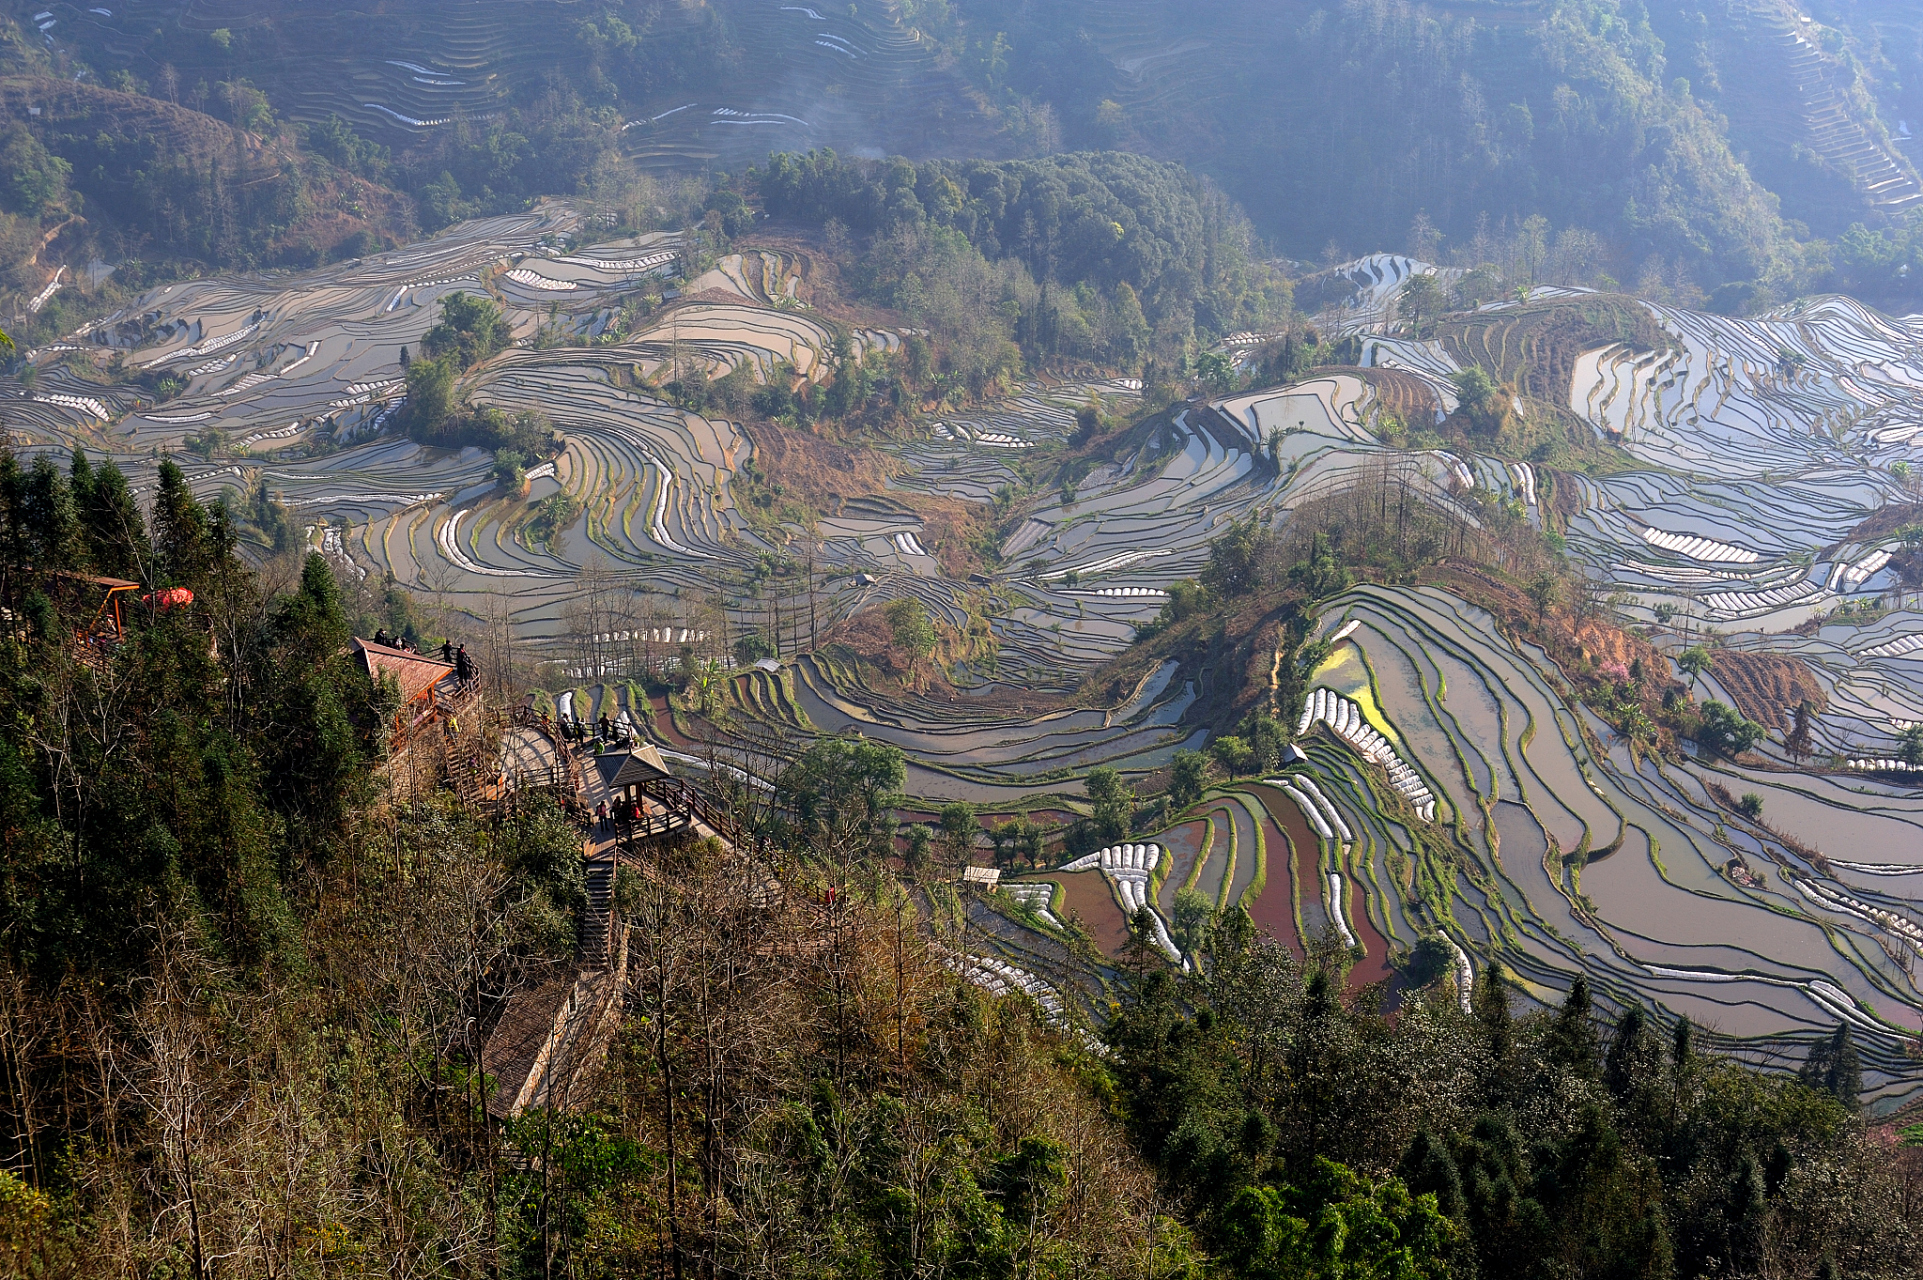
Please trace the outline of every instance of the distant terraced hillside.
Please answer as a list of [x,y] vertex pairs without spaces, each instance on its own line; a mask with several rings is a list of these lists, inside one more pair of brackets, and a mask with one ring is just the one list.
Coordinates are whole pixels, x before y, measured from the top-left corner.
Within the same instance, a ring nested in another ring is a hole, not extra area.
[[1682,263],[1706,289],[1730,280],[1773,279],[1778,295],[1802,291],[1790,215],[1825,237],[1840,234],[1850,222],[1911,206],[1916,175],[1887,137],[1873,101],[1844,63],[1762,0],[1736,14],[1714,4],[1699,34],[1692,5],[1562,5],[1538,2],[1339,7],[1215,0],[1177,7],[1146,0],[1070,0],[1041,12],[1001,0],[976,0],[974,21],[1009,32],[1008,77],[1020,92],[1048,98],[1066,123],[1068,139],[1173,156],[1219,180],[1293,256],[1318,258],[1329,241],[1349,253],[1403,246],[1419,211],[1441,231],[1444,248],[1467,251],[1485,214],[1491,228],[1541,213],[1557,226],[1586,226],[1612,239],[1627,271],[1653,256]]
[[360,8],[215,0],[193,0],[171,13],[140,5],[110,9],[61,6],[44,43],[109,73],[123,70],[156,86],[173,67],[183,93],[239,75],[259,86],[287,119],[318,123],[336,115],[366,136],[400,150],[560,92],[598,117],[615,115],[630,154],[646,164],[681,166],[752,160],[772,150],[825,146],[876,153],[980,152],[989,139],[962,79],[939,66],[934,45],[883,7],[816,7],[763,0],[727,0],[702,6],[610,6],[578,0],[538,0],[507,6],[424,0]]
[[1752,172],[1783,199],[1785,212],[1830,235],[1857,218],[1907,210],[1923,200],[1914,165],[1892,128],[1886,128],[1858,63],[1847,59],[1843,32],[1811,17],[1809,10],[1777,0],[1734,0],[1713,21],[1701,14],[1692,24],[1685,7],[1657,18],[1660,31],[1673,47],[1674,70],[1691,78],[1692,90],[1728,118],[1731,143],[1743,153]]
[[1879,116],[1878,96],[1900,77],[1864,70],[1873,43],[1774,0],[1718,0],[1707,9],[1599,0],[1583,9],[1536,0],[1381,8],[1219,0],[1174,7],[1161,0],[1067,0],[1046,6],[971,0],[944,9],[723,0],[693,6],[541,0],[506,6],[399,0],[362,9],[233,0],[188,0],[182,6],[21,7],[17,32],[60,76],[121,77],[220,109],[220,84],[240,77],[263,89],[283,118],[318,124],[336,116],[392,152],[415,195],[449,171],[460,187],[430,223],[508,208],[512,198],[579,189],[615,150],[650,168],[741,167],[775,151],[827,147],[862,156],[996,156],[1075,148],[1124,148],[1173,159],[1210,174],[1246,206],[1257,225],[1297,257],[1402,246],[1419,211],[1465,253],[1485,215],[1493,227],[1541,214],[1558,227],[1587,226],[1612,244],[1624,280],[1649,259],[1682,266],[1700,286],[1754,281],[1777,299],[1818,286],[1798,238],[1840,235],[1852,221],[1901,213],[1923,202],[1915,169]]
[[[226,120],[150,96],[47,75],[0,75],[0,129],[13,139],[9,188],[0,217],[7,229],[0,252],[0,298],[7,298],[15,333],[30,341],[65,331],[101,308],[94,301],[74,300],[110,279],[136,289],[176,264],[286,265],[349,256],[415,235],[412,204],[399,193],[346,171],[314,163],[289,134],[240,128]],[[41,168],[51,180],[31,203],[22,201],[20,171]],[[73,290],[84,268],[85,288]]]

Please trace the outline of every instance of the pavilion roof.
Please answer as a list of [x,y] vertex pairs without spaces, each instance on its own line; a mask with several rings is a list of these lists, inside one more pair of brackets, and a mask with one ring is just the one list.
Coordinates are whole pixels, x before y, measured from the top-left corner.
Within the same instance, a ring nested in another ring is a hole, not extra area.
[[378,682],[383,675],[391,675],[399,686],[404,704],[427,697],[442,680],[452,675],[455,669],[453,665],[360,639],[355,637],[349,646],[359,659],[371,679]]
[[658,749],[652,743],[643,743],[629,750],[605,753],[595,757],[595,764],[608,790],[614,790],[643,782],[671,776]]

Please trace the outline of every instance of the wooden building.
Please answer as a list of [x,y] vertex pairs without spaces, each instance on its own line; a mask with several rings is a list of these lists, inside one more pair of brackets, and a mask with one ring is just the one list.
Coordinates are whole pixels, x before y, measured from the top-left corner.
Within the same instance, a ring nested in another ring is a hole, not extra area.
[[385,677],[391,678],[399,690],[401,703],[393,718],[391,747],[398,751],[422,730],[445,716],[459,714],[473,699],[473,691],[460,685],[454,665],[357,638],[350,641],[350,650],[376,685]]

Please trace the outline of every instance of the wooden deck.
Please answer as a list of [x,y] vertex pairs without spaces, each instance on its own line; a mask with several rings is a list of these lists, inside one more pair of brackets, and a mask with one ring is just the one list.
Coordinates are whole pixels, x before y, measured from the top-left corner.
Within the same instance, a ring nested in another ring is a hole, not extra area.
[[483,1049],[483,1068],[497,1083],[487,1107],[497,1119],[515,1116],[530,1108],[567,1109],[585,1102],[621,1017],[626,987],[628,930],[614,910],[615,881],[624,862],[645,875],[663,841],[709,838],[748,860],[753,869],[748,899],[752,905],[771,905],[780,899],[782,888],[768,869],[764,844],[716,808],[690,783],[658,771],[633,785],[646,810],[640,822],[594,821],[595,808],[626,796],[612,791],[593,753],[565,742],[552,727],[520,712],[501,733],[501,786],[510,797],[541,788],[565,797],[568,809],[581,821],[586,906],[577,922],[577,963],[571,975],[513,997]]

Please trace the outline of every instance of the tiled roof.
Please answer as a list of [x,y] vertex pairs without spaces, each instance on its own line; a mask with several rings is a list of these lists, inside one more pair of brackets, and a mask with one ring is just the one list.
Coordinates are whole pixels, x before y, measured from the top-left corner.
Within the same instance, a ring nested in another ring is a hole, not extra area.
[[429,693],[437,684],[453,675],[455,668],[447,663],[355,638],[351,642],[351,648],[361,660],[371,679],[378,682],[383,675],[391,675],[400,688],[403,703],[411,702]]

